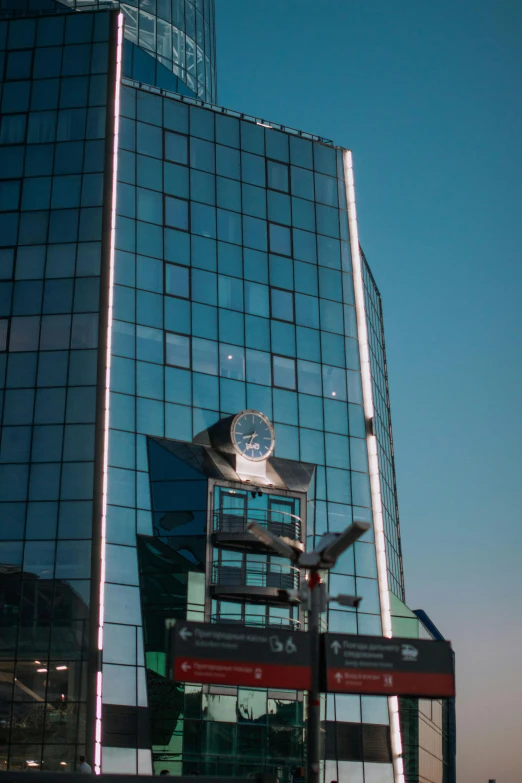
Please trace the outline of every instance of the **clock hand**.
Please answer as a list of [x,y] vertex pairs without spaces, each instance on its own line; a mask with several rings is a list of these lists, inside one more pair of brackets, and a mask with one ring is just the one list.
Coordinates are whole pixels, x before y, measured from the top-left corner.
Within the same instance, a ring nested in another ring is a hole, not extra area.
[[[254,433],[251,433],[250,438],[246,446],[248,449],[251,445],[252,446],[254,438],[257,437],[257,433],[256,432],[252,432]],[[247,437],[249,436],[245,436],[244,439]]]

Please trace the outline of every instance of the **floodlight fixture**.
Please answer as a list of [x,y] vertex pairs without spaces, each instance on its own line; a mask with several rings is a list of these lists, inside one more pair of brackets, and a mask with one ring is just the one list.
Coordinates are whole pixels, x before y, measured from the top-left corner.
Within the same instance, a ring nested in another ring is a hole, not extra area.
[[271,549],[281,556],[294,562],[296,559],[299,553],[283,541],[277,536],[270,532],[267,528],[263,527],[254,521],[249,521],[247,525],[247,529],[249,533],[259,540],[263,544]]
[[318,552],[312,551],[314,552],[304,552],[299,556],[298,563],[298,567],[305,569],[318,569],[321,564],[321,558]]
[[[335,539],[331,540],[325,541],[325,546],[320,549],[321,562],[325,565],[332,567],[336,562],[342,553],[356,542],[370,527],[370,523],[361,521],[355,521],[341,533],[336,535]],[[322,544],[320,540],[319,546]]]
[[288,589],[278,589],[278,599],[282,602],[286,604],[296,605],[301,603],[306,599],[302,590]]
[[351,607],[357,608],[362,600],[362,596],[354,596],[345,594],[341,594],[336,596],[331,597],[330,600],[334,601],[342,606]]
[[335,532],[329,532],[321,535],[321,536],[313,551],[315,553],[320,553],[324,551],[329,545],[336,541],[340,534]]

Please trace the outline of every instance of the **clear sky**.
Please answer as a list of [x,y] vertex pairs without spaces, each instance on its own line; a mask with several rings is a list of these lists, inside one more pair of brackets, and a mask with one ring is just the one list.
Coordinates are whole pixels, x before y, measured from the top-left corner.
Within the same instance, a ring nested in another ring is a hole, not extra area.
[[522,270],[522,0],[216,0],[219,104],[320,135],[353,150],[361,242],[383,296],[407,598],[410,608],[423,608],[454,645],[457,657],[458,783],[479,783],[495,777],[498,783],[520,783],[522,766],[522,503],[521,326]]

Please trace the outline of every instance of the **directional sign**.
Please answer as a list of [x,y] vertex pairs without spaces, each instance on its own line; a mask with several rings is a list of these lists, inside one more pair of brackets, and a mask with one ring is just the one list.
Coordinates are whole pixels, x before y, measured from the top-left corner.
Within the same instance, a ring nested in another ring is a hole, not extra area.
[[176,681],[230,685],[298,689],[309,689],[311,682],[309,633],[281,631],[277,629],[261,629],[242,626],[185,622],[177,622],[172,632],[173,676]]
[[331,692],[356,693],[379,695],[383,694],[432,698],[455,697],[455,688],[453,654],[449,642],[441,641],[334,634],[324,634],[323,639],[326,670],[326,691]]

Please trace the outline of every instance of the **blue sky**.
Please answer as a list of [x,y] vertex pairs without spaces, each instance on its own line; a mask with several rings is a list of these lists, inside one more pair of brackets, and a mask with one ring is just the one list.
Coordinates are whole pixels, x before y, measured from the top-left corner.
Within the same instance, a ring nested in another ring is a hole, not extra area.
[[498,783],[513,783],[521,778],[519,744],[522,731],[522,687],[519,669],[522,638],[521,412],[522,180],[522,3],[518,0],[442,0],[415,3],[411,0],[216,0],[219,104],[326,137],[354,151],[360,239],[383,296],[408,605],[426,610],[454,646],[457,653],[458,781],[464,783],[496,778]]

